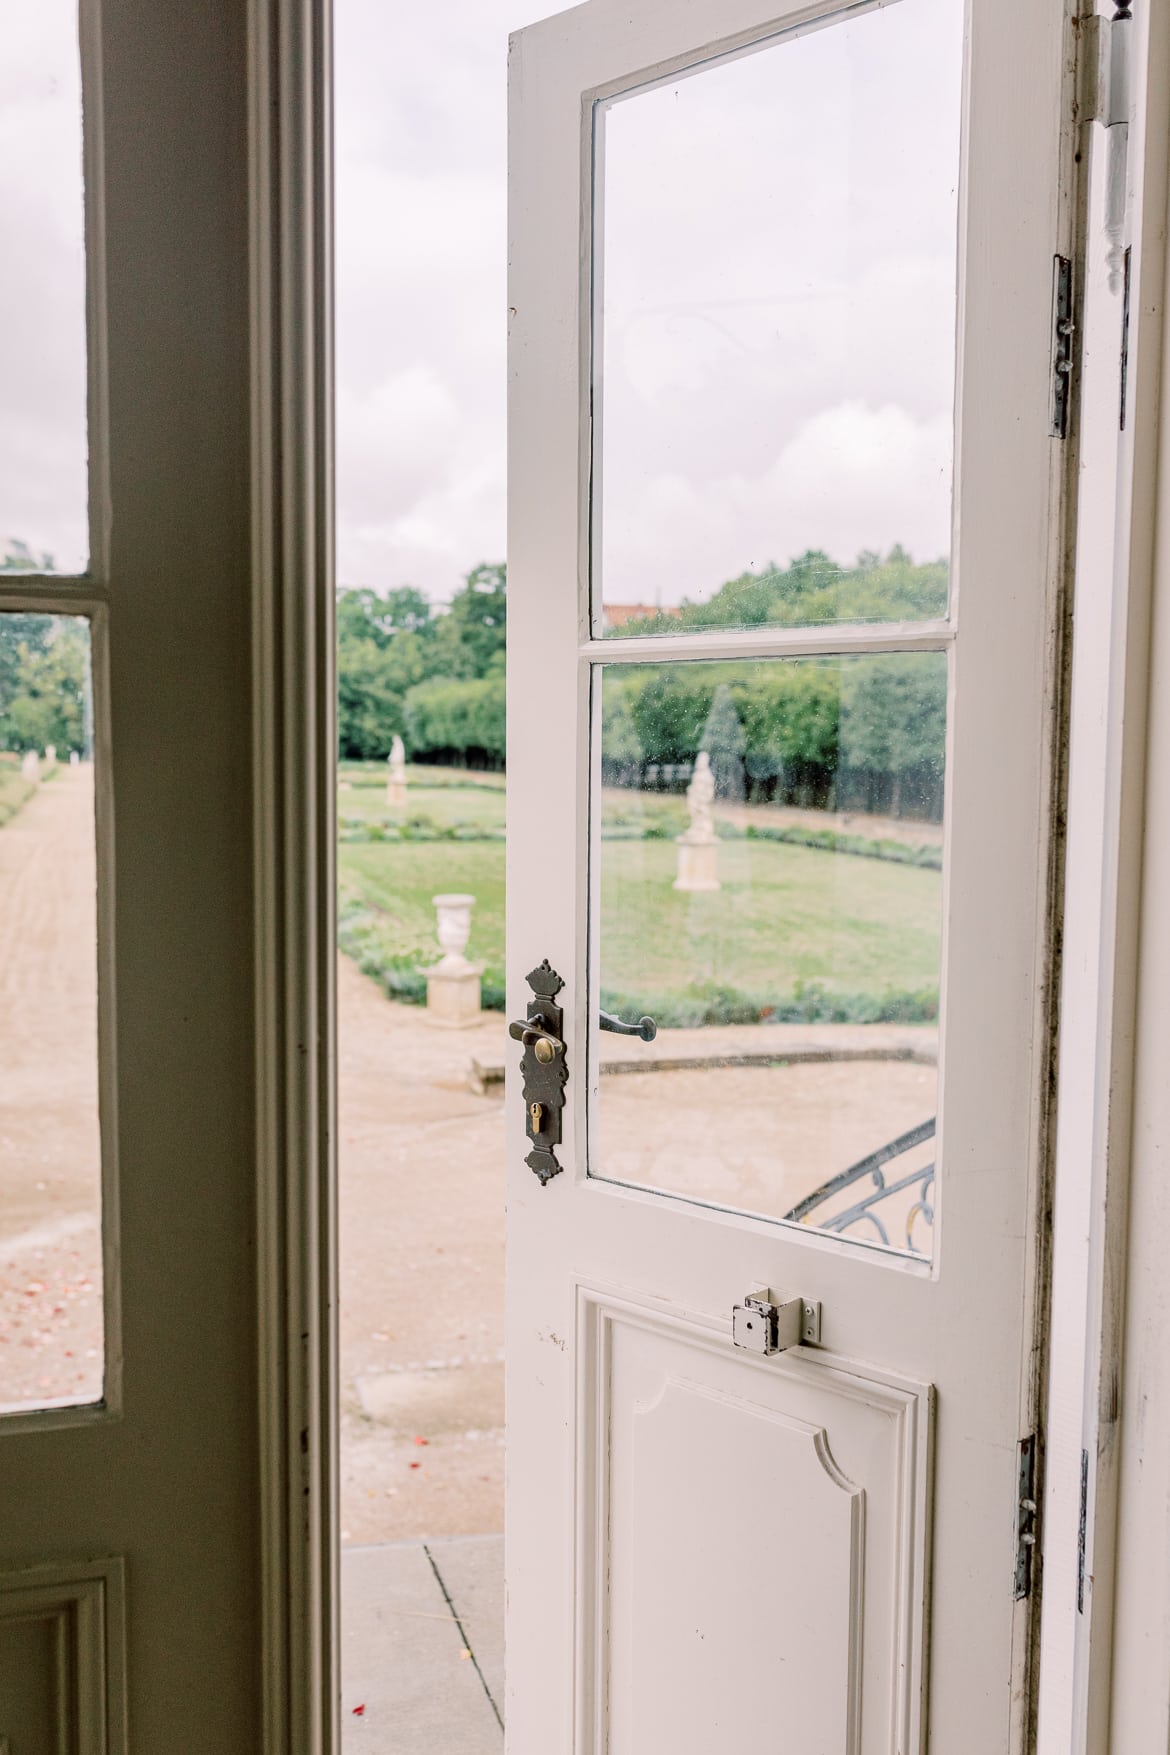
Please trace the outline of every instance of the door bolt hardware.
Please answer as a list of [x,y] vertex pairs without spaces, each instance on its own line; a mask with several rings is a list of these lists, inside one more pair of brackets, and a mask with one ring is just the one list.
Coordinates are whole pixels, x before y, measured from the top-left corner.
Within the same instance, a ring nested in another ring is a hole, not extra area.
[[782,1295],[771,1288],[762,1288],[746,1295],[743,1304],[734,1306],[732,1314],[732,1341],[736,1346],[765,1356],[802,1344],[819,1344],[821,1333],[821,1302]]
[[1054,258],[1053,289],[1052,384],[1051,435],[1063,439],[1067,433],[1071,378],[1074,368],[1073,340],[1076,328],[1072,307],[1072,267],[1070,259],[1059,255]]
[[1036,1496],[1036,1435],[1030,1435],[1020,1441],[1018,1447],[1018,1484],[1017,1541],[1014,1594],[1016,1599],[1027,1598],[1031,1592],[1033,1568],[1033,1554],[1038,1538],[1038,1504]]

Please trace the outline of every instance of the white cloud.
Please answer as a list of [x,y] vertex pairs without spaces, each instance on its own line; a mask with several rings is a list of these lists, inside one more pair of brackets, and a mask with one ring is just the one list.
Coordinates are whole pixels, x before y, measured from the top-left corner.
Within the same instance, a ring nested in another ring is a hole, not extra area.
[[846,565],[864,549],[886,551],[898,541],[919,559],[934,559],[949,548],[951,422],[945,414],[920,422],[895,404],[874,408],[853,400],[815,414],[756,474],[732,472],[697,483],[679,472],[662,471],[649,478],[636,498],[623,503],[620,523],[611,517],[605,527],[605,595],[612,602],[701,600],[743,570],[786,561],[809,548],[821,548]]

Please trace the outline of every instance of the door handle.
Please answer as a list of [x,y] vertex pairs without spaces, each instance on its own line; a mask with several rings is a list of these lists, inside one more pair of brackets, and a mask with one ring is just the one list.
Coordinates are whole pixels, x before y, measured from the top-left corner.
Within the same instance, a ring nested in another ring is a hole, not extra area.
[[768,1287],[747,1294],[742,1305],[734,1305],[732,1315],[732,1339],[735,1346],[764,1355],[770,1355],[800,1344],[819,1344],[821,1336],[821,1302],[795,1297],[787,1297]]
[[562,1170],[554,1149],[561,1142],[565,1084],[568,1078],[563,1031],[563,1011],[555,999],[565,984],[546,959],[526,977],[535,997],[528,1004],[526,1017],[509,1023],[509,1036],[523,1045],[521,1067],[526,1115],[526,1134],[533,1147],[524,1160],[544,1185]]
[[637,1023],[628,1023],[603,1010],[599,1010],[599,1029],[623,1035],[637,1036],[647,1043],[656,1039],[657,1027],[655,1020],[648,1016],[642,1016]]

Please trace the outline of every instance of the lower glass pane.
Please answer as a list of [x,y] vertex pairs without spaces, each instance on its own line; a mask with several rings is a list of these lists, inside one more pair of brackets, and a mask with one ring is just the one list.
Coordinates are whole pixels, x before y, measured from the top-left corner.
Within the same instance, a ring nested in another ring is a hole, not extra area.
[[103,1342],[101,1154],[98,1109],[96,868],[89,627],[82,618],[5,613],[0,614],[0,1407],[3,1411],[94,1402],[103,1394]]
[[[929,1255],[931,1247],[940,962],[947,663],[943,653],[602,668],[599,1118],[592,1173],[737,1210],[798,1222]],[[654,1040],[623,1031],[644,1016],[655,1020]]]

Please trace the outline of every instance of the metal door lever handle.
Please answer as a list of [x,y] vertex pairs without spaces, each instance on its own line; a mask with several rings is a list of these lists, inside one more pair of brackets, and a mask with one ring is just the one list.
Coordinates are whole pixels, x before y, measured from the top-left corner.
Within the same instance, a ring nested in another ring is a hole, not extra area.
[[521,1042],[525,1048],[532,1047],[537,1060],[542,1064],[548,1064],[559,1054],[564,1052],[564,1043],[556,1037],[528,1021],[518,1020],[509,1024],[509,1034],[513,1039]]
[[643,1041],[650,1042],[656,1038],[657,1026],[654,1019],[645,1015],[636,1023],[628,1023],[602,1009],[599,1013],[600,1030],[626,1035],[640,1037]]

